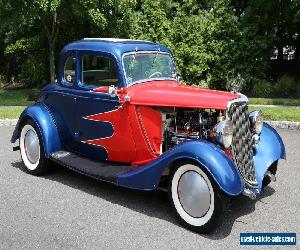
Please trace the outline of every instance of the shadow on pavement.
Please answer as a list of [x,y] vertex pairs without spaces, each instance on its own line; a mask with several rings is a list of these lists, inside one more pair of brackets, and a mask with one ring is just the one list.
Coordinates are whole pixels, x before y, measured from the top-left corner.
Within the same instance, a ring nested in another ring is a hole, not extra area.
[[[115,186],[107,183],[101,182],[77,173],[57,164],[53,164],[52,170],[47,174],[41,177],[53,181],[58,182],[71,187],[108,201],[125,207],[148,216],[154,217],[165,220],[174,224],[180,226],[169,205],[168,196],[166,192],[158,191],[141,191],[128,189]],[[231,200],[227,209],[224,213],[222,222],[214,233],[207,235],[202,235],[203,237],[214,240],[223,239],[230,235],[234,223],[246,223],[240,217],[253,213],[255,210],[255,206],[256,202],[263,202],[263,198],[270,196],[276,192],[272,187],[266,187],[264,191],[255,201],[243,196],[236,197]],[[12,166],[24,172],[26,172],[21,161],[12,162]]]

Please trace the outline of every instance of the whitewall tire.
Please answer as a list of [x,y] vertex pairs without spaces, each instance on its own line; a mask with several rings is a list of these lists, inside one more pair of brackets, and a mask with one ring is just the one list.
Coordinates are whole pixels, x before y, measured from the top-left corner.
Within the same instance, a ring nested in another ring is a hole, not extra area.
[[169,186],[169,194],[171,205],[175,211],[179,220],[183,225],[192,230],[203,233],[207,233],[213,230],[217,225],[224,206],[224,199],[219,189],[214,182],[206,172],[198,166],[192,163],[187,162],[180,165],[171,171]]
[[40,133],[37,127],[32,120],[27,120],[23,125],[20,134],[19,142],[20,148],[21,157],[25,166],[26,171],[34,175],[40,175],[44,173],[48,168],[48,160],[45,158],[43,144],[41,138]]

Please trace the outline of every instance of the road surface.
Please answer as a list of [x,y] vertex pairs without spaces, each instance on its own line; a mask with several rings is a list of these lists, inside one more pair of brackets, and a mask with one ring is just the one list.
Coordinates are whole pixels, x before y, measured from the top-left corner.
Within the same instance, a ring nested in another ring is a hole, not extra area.
[[0,132],[0,249],[190,249],[235,249],[240,248],[238,235],[242,232],[296,232],[299,240],[300,228],[300,131],[283,130],[279,131],[286,145],[287,155],[287,161],[281,161],[278,168],[277,182],[271,184],[257,200],[253,201],[245,197],[239,197],[232,201],[228,210],[224,215],[223,223],[216,232],[210,235],[200,235],[181,227],[170,210],[167,194],[161,191],[149,192],[142,192],[119,188],[109,184],[99,182],[56,165],[50,173],[42,177],[37,177],[29,175],[24,172],[20,158],[19,151],[12,153],[12,145],[8,143],[14,127],[2,126]]

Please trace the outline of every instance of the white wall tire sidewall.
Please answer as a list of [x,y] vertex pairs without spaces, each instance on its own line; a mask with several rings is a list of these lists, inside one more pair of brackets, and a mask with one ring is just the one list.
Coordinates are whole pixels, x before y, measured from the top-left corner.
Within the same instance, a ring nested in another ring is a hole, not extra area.
[[25,136],[27,132],[31,130],[35,132],[38,138],[38,134],[34,127],[29,124],[25,124],[27,125],[23,126],[20,136],[20,142],[19,140],[20,146],[20,150],[22,159],[25,165],[28,170],[32,171],[36,170],[39,165],[40,159],[40,149],[41,151],[40,139],[39,142],[39,157],[36,163],[31,163],[28,158],[26,153],[25,146]]
[[[199,227],[203,226],[210,221],[214,212],[215,208],[215,203],[214,205],[215,197],[214,190],[212,186],[211,182],[208,177],[198,166],[190,164],[185,164],[187,165],[183,165],[177,169],[173,176],[172,182],[171,185],[171,194],[174,206],[179,216],[188,224],[192,226]],[[182,175],[188,171],[194,171],[200,174],[207,184],[210,192],[210,202],[211,200],[210,206],[207,212],[203,217],[199,218],[197,218],[193,217],[186,212],[182,206],[179,199],[178,192],[178,187],[179,181]]]

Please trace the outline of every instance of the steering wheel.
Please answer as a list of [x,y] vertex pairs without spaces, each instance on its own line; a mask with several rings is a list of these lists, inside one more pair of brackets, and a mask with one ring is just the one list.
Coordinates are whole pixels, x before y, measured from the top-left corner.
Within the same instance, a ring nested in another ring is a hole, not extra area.
[[157,71],[158,72],[155,72],[150,75],[149,74],[149,78],[154,78],[156,76],[157,77],[161,77],[162,75],[162,73]]

